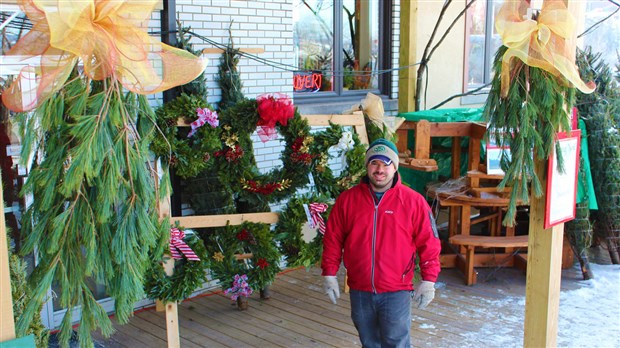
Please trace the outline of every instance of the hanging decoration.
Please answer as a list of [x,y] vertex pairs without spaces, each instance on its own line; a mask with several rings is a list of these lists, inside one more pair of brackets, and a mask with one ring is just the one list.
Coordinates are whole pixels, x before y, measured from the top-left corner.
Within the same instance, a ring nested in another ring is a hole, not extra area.
[[[36,56],[41,64],[35,68],[29,66],[2,95],[3,103],[12,111],[35,111],[22,114],[20,120],[23,159],[34,159],[29,165],[29,178],[22,192],[35,198],[23,217],[24,253],[36,252],[38,263],[29,279],[34,288],[31,300],[17,323],[17,334],[23,334],[48,294],[53,283],[59,285],[58,302],[67,311],[60,326],[60,344],[67,347],[73,331],[73,312],[81,307],[78,334],[81,346],[92,346],[91,331],[98,329],[107,337],[114,330],[106,312],[96,300],[88,285],[93,277],[106,286],[106,291],[115,301],[116,320],[125,324],[133,313],[133,304],[144,297],[143,282],[152,257],[160,259],[167,241],[167,221],[160,222],[155,210],[160,193],[155,188],[170,189],[166,177],[156,186],[147,146],[154,134],[153,113],[144,94],[155,93],[192,80],[206,67],[201,59],[185,51],[167,46],[150,37],[145,30],[157,0],[134,1],[61,1],[47,2],[20,0],[19,6],[33,24],[32,29],[10,50],[9,55]],[[35,80],[29,80],[28,71],[36,71]]]
[[312,223],[311,227],[318,226],[318,232],[324,235],[326,227],[325,222],[321,214],[327,211],[327,204],[323,203],[314,202],[309,204],[309,211],[312,219]]
[[[236,193],[235,198],[238,213],[247,212],[269,211],[269,203],[273,203],[287,198],[309,182],[309,174],[312,168],[310,147],[303,144],[309,144],[312,140],[309,123],[293,108],[293,117],[289,115],[292,106],[287,98],[281,97],[277,100],[269,97],[261,98],[265,104],[259,104],[258,100],[244,100],[220,113],[220,120],[222,149],[215,154],[215,165],[221,181],[228,184],[232,191]],[[277,167],[266,173],[260,173],[257,167],[251,135],[261,124],[265,127],[275,125],[275,129],[286,143],[280,157],[282,167]],[[268,111],[265,105],[270,105],[277,110]],[[259,115],[259,105],[262,105],[263,116]]]
[[[540,181],[534,170],[535,159],[547,160],[554,146],[557,132],[561,129],[570,130],[569,111],[574,104],[575,86],[585,93],[593,91],[593,83],[583,83],[576,72],[573,56],[576,48],[571,41],[573,37],[574,21],[561,0],[545,0],[541,11],[529,19],[523,19],[529,4],[525,1],[506,1],[500,10],[496,22],[496,28],[504,43],[496,54],[493,67],[494,77],[484,110],[484,115],[488,121],[489,137],[501,148],[510,148],[510,154],[502,153],[500,163],[505,175],[498,188],[510,187],[511,192],[509,205],[503,223],[510,226],[514,224],[517,204],[529,204],[530,186],[533,195],[541,196],[543,192]],[[561,166],[561,153],[558,157]]]
[[576,46],[573,38],[576,22],[563,0],[544,0],[542,9],[535,18],[524,18],[529,2],[512,0],[504,3],[497,16],[496,29],[507,49],[502,55],[501,72],[501,98],[507,98],[511,80],[520,65],[515,63],[514,58],[518,59],[528,66],[542,69],[566,84],[570,83],[584,93],[593,93],[595,86],[594,82],[584,83],[581,79],[575,61]]
[[258,113],[260,118],[257,124],[259,128],[258,134],[262,142],[275,139],[277,135],[275,128],[276,124],[286,126],[289,119],[294,118],[295,109],[292,100],[287,95],[280,93],[275,93],[271,94],[264,94],[257,97],[256,99],[258,106]]
[[[100,81],[110,78],[132,92],[139,94],[153,94],[190,82],[201,74],[207,64],[202,59],[186,51],[163,44],[158,39],[150,37],[146,31],[150,16],[159,0],[147,0],[136,2],[123,0],[105,1],[62,1],[46,2],[22,0],[18,3],[33,25],[31,29],[6,55],[36,56],[41,60],[36,80],[29,84],[27,72],[32,70],[29,66],[2,95],[4,104],[13,111],[26,111],[35,108],[42,101],[56,94],[65,84],[78,62],[82,63],[83,76]],[[38,96],[28,101],[22,100],[22,92]],[[31,90],[22,90],[25,86],[33,86]]]
[[190,261],[200,261],[200,259],[191,248],[184,241],[185,233],[179,229],[175,227],[170,230],[170,240],[169,245],[171,254],[174,259],[181,259],[185,258]]
[[190,124],[191,130],[189,134],[188,133],[188,138],[193,136],[197,132],[198,128],[202,127],[207,122],[212,128],[216,128],[219,124],[218,116],[216,112],[211,110],[207,108],[198,108],[196,111],[198,119],[194,121]]

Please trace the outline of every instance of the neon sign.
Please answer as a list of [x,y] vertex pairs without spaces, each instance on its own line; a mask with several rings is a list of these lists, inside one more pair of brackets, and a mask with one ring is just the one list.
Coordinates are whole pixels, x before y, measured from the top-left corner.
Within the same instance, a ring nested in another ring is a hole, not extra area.
[[298,71],[294,73],[293,80],[294,92],[316,92],[320,90],[322,85],[322,73],[319,71]]

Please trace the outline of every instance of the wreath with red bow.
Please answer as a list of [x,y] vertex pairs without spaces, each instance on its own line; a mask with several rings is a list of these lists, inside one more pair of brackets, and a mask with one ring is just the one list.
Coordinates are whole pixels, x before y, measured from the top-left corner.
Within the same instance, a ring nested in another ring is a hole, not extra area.
[[[269,211],[269,204],[288,198],[300,188],[309,184],[309,175],[313,166],[313,160],[317,156],[310,153],[312,140],[308,123],[293,106],[290,99],[280,96],[263,96],[253,100],[245,100],[221,112],[220,119],[222,150],[215,153],[215,168],[221,181],[227,184],[235,194],[235,199],[238,213],[246,212]],[[277,132],[281,135],[285,143],[284,149],[280,156],[281,166],[273,169],[267,173],[259,173],[254,155],[254,143],[251,136],[255,130],[264,142],[272,140]]]

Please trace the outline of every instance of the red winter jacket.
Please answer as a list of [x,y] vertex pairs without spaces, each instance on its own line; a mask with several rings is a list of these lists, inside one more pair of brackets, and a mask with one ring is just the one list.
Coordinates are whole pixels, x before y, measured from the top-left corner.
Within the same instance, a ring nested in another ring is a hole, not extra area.
[[422,280],[436,282],[440,269],[439,257],[441,246],[430,208],[424,198],[418,193],[402,184],[396,173],[393,186],[385,192],[379,204],[375,205],[374,195],[366,177],[358,185],[340,194],[329,216],[323,242],[322,275],[336,275],[344,255],[344,265],[347,270],[349,288],[355,290],[379,293],[413,289],[412,282],[415,267],[416,251],[419,255]]

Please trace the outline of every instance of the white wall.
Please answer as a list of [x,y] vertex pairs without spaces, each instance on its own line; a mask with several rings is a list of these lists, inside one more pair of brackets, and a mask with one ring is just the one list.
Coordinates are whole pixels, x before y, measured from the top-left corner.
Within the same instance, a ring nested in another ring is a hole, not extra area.
[[[440,102],[456,94],[463,93],[463,72],[465,33],[464,15],[457,22],[430,59],[426,76],[428,83],[427,100],[421,99],[421,109],[429,109]],[[420,61],[439,16],[444,1],[436,0],[418,1],[417,48],[417,61]],[[448,9],[435,36],[433,46],[435,46],[448,27],[466,5],[464,0],[454,0]],[[460,99],[455,99],[446,104],[442,108],[477,107],[477,105],[461,105]],[[424,79],[422,85],[427,84]]]
[[[235,48],[262,48],[266,52],[254,55],[258,58],[286,66],[292,66],[294,62],[292,53],[293,41],[292,0],[255,0],[251,1],[225,0],[176,0],[176,9],[183,26],[190,27],[192,31],[222,45],[229,45],[230,35]],[[243,85],[243,92],[246,97],[253,98],[264,93],[282,92],[292,96],[292,72],[249,58],[241,57],[238,65]],[[208,54],[209,62],[206,72],[209,102],[216,105],[221,99],[221,92],[215,79],[217,75],[221,54]],[[194,48],[201,49],[214,46],[193,37]]]

